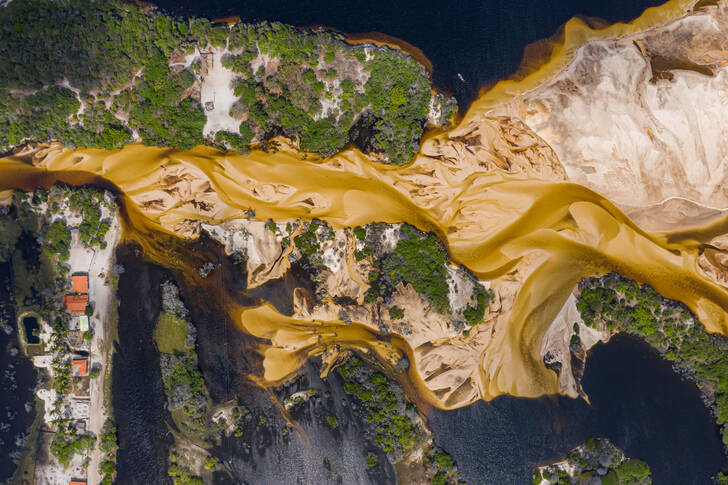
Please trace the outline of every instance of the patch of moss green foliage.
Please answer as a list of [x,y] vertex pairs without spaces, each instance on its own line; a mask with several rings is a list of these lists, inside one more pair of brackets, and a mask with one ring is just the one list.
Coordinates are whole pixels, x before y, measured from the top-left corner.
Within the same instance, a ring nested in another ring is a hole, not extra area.
[[353,232],[356,238],[360,241],[364,241],[366,237],[366,230],[363,226],[358,226],[353,229]]
[[647,483],[651,483],[650,474],[651,474],[649,466],[643,461],[636,459],[627,459],[618,466],[615,471],[621,485],[635,485]]
[[76,454],[85,455],[94,443],[94,438],[89,435],[77,436],[75,428],[70,421],[64,420],[56,421],[57,429],[56,434],[51,442],[50,450],[52,454],[60,464],[67,466]]
[[322,263],[320,251],[321,247],[319,238],[333,238],[333,229],[324,221],[317,219],[313,219],[306,228],[301,231],[293,240],[294,244],[313,266],[320,266]]
[[466,322],[471,326],[477,325],[482,322],[486,308],[494,297],[494,294],[478,283],[476,283],[474,288],[476,304],[475,306],[469,306],[462,312]]
[[534,470],[532,484],[541,484],[543,480],[552,485],[587,485],[594,482],[594,477],[601,477],[601,484],[626,485],[649,485],[653,483],[649,466],[641,460],[625,457],[624,453],[605,438],[590,438],[583,445],[572,450],[566,458],[566,465],[562,464],[549,465],[542,468]]
[[593,326],[603,324],[610,328],[640,336],[697,381],[700,388],[712,390],[714,396],[713,409],[725,443],[728,444],[728,338],[720,334],[709,334],[695,316],[681,303],[664,298],[648,285],[641,285],[614,273],[599,278],[588,278],[579,284],[579,296],[577,307],[586,325]]
[[241,124],[240,134],[237,134],[224,131],[220,131],[215,134],[215,140],[220,144],[225,144],[234,150],[238,151],[240,153],[247,153],[254,134],[246,124]]
[[[29,139],[41,140],[56,139],[72,145],[113,149],[131,141],[132,128],[141,136],[143,143],[187,149],[203,142],[204,110],[190,90],[201,67],[199,60],[187,68],[167,65],[173,55],[192,53],[196,44],[200,50],[228,45],[232,53],[222,58],[223,65],[240,75],[232,115],[243,121],[239,133],[226,133],[207,141],[245,152],[255,136],[262,138],[281,133],[299,140],[302,149],[328,155],[340,150],[353,138],[349,135],[356,122],[373,135],[361,143],[364,149],[384,154],[383,160],[399,166],[410,161],[417,148],[427,118],[431,94],[427,72],[412,58],[389,48],[372,48],[368,59],[360,46],[349,46],[337,33],[303,30],[277,23],[237,24],[233,27],[213,26],[207,19],[177,19],[146,8],[113,0],[40,0],[31,4],[14,1],[0,11],[0,55],[5,61],[0,66],[0,146],[11,147]],[[253,73],[251,62],[262,53],[276,60],[277,67],[264,75],[262,68]],[[322,99],[336,100],[334,110],[321,117]],[[77,91],[59,84],[66,82]]]
[[184,353],[187,349],[186,341],[188,333],[188,325],[186,321],[171,313],[164,312],[159,315],[154,332],[155,341],[160,352],[171,354]]
[[375,265],[382,270],[374,285],[379,293],[391,292],[394,287],[399,283],[411,284],[413,288],[427,299],[438,312],[443,313],[449,309],[449,291],[447,265],[447,252],[435,235],[431,233],[424,233],[407,224],[403,224],[401,228],[401,238],[398,242],[393,252],[387,254]]
[[105,236],[110,227],[109,221],[101,221],[102,212],[101,207],[104,195],[104,191],[87,186],[73,189],[70,196],[70,209],[80,212],[82,221],[78,229],[79,239],[86,247],[98,246],[102,248],[106,248]]
[[177,287],[172,282],[164,282],[162,286],[162,299],[164,312],[159,316],[155,330],[155,337],[160,353],[160,363],[162,378],[169,409],[176,424],[189,438],[203,440],[211,427],[211,423],[208,411],[209,397],[204,377],[199,368],[198,357],[194,347],[195,337],[195,329],[187,320],[187,310],[179,299]]
[[375,431],[375,440],[386,453],[393,454],[406,450],[423,438],[409,417],[404,414],[405,408],[404,402],[397,395],[391,387],[388,379],[383,374],[370,370],[358,357],[351,357],[343,365],[339,367],[338,372],[344,379],[344,391],[361,399],[366,413],[366,420],[371,423]]
[[44,251],[46,252],[47,256],[51,258],[56,254],[63,261],[67,260],[69,256],[69,249],[72,237],[71,232],[64,219],[58,219],[49,225],[44,236],[45,246]]
[[394,306],[389,309],[389,315],[392,320],[396,320],[401,319],[404,317],[404,310],[398,306]]

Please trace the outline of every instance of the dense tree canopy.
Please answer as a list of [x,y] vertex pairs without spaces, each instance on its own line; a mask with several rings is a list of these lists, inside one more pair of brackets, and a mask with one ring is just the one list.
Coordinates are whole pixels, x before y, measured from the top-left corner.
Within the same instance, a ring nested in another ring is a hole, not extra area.
[[[431,95],[428,73],[414,59],[391,49],[347,45],[339,35],[328,32],[303,30],[277,23],[238,24],[230,28],[202,19],[180,19],[116,0],[41,0],[33,2],[12,2],[0,12],[0,147],[8,148],[29,140],[58,140],[73,146],[117,148],[133,140],[135,134],[145,144],[187,149],[203,142],[244,152],[252,143],[280,134],[299,140],[302,149],[330,156],[352,141],[389,164],[406,164],[414,155],[428,117]],[[222,65],[236,73],[235,94],[239,99],[229,114],[240,123],[238,131],[202,137],[206,119],[199,92],[202,71],[199,57],[191,64],[180,57],[224,45],[229,49]],[[443,112],[451,113],[452,104],[442,96],[434,97]],[[271,65],[263,66],[260,59],[271,59]]]

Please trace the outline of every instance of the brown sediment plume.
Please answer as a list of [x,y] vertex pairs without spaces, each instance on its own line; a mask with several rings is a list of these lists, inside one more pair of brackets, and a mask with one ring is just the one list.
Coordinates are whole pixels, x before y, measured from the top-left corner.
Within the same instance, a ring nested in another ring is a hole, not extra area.
[[[50,151],[43,159],[31,151],[0,162],[0,190],[17,186],[30,189],[37,176],[48,184],[54,179],[80,183],[100,176],[116,184],[129,206],[127,231],[144,244],[145,236],[159,230],[185,236],[196,236],[200,221],[215,223],[242,217],[251,207],[259,220],[324,219],[337,229],[373,222],[407,222],[427,231],[434,231],[447,246],[453,260],[468,267],[478,278],[490,280],[501,306],[467,339],[439,339],[417,342],[404,334],[382,340],[375,329],[363,323],[348,326],[335,317],[308,319],[281,316],[269,306],[243,308],[232,304],[227,310],[246,332],[270,342],[261,346],[265,382],[278,382],[292,375],[309,356],[346,349],[367,349],[392,366],[403,354],[411,361],[410,376],[421,395],[436,407],[452,408],[504,394],[533,397],[560,391],[557,375],[545,367],[540,356],[541,338],[579,279],[613,270],[650,285],[666,297],[682,301],[692,309],[710,332],[728,332],[728,291],[698,270],[698,260],[712,232],[728,233],[728,218],[690,234],[651,234],[642,230],[609,201],[583,186],[566,183],[556,160],[524,127],[517,137],[509,120],[493,119],[468,136],[451,138],[447,133],[430,139],[410,166],[394,169],[372,162],[358,150],[349,150],[329,158],[304,157],[282,139],[276,154],[254,150],[244,156],[200,146],[187,152],[134,145],[110,153],[102,150]],[[165,264],[166,252],[147,241],[144,254]],[[505,142],[503,133],[511,133],[512,142]]]
[[224,24],[228,26],[232,26],[240,22],[241,22],[241,18],[236,15],[232,15],[230,16],[219,18],[215,18],[211,20],[213,23]]

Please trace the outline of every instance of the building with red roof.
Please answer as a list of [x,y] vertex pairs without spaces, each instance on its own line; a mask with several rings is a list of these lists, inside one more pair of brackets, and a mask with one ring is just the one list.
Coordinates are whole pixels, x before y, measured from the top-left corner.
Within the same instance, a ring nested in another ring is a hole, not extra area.
[[68,311],[72,313],[85,313],[88,302],[88,295],[84,294],[82,295],[68,295],[63,297],[63,302]]
[[69,485],[87,485],[87,481],[85,480],[83,480],[73,479],[69,481]]
[[74,376],[79,376],[83,377],[88,375],[88,360],[86,359],[76,358],[78,359],[72,359],[71,364],[72,370]]
[[88,294],[88,275],[84,274],[76,274],[71,276],[71,280],[73,285],[73,293],[80,294]]

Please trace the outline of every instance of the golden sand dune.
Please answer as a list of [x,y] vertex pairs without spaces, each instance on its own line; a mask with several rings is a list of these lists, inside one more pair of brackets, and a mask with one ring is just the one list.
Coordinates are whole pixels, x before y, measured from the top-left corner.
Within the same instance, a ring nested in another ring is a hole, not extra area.
[[657,204],[668,198],[683,197],[704,205],[721,208],[728,208],[728,146],[724,135],[728,129],[728,102],[725,95],[728,88],[728,9],[723,1],[644,32],[593,40],[575,50],[572,61],[546,82],[499,105],[491,107],[486,113],[518,117],[553,147],[571,180],[598,191],[623,208]]
[[[340,349],[368,350],[392,365],[405,355],[410,359],[409,376],[422,396],[440,408],[452,408],[503,394],[530,396],[566,391],[541,359],[542,338],[580,278],[613,270],[650,285],[666,297],[682,301],[694,311],[709,331],[728,333],[728,290],[719,284],[725,249],[709,241],[728,232],[728,218],[712,216],[706,228],[684,230],[679,222],[670,226],[681,232],[648,233],[641,229],[603,195],[568,181],[567,174],[587,185],[598,185],[599,177],[577,177],[573,138],[589,127],[579,118],[570,128],[567,107],[550,104],[551,125],[534,123],[528,92],[504,116],[493,116],[493,106],[537,86],[580,55],[576,49],[587,40],[627,34],[660,24],[684,12],[681,2],[672,2],[659,9],[651,9],[635,23],[592,32],[576,20],[565,26],[563,43],[555,48],[553,57],[521,82],[504,82],[478,100],[459,126],[446,133],[427,135],[413,163],[399,169],[372,162],[358,150],[350,149],[326,159],[302,153],[282,138],[274,154],[256,150],[245,156],[201,147],[186,152],[135,145],[111,152],[100,150],[66,151],[59,147],[37,146],[0,160],[0,190],[62,181],[86,183],[99,176],[114,183],[124,196],[127,210],[126,238],[141,240],[150,232],[163,231],[185,237],[198,235],[201,223],[214,224],[241,218],[252,208],[258,221],[320,218],[339,229],[374,222],[407,222],[427,231],[434,231],[446,245],[453,260],[468,267],[480,279],[489,280],[497,299],[486,319],[468,339],[448,337],[425,313],[410,334],[396,332],[388,342],[378,338],[372,321],[340,322],[336,308],[307,307],[299,300],[294,317],[285,317],[267,305],[251,308],[225,308],[244,331],[270,341],[259,349],[264,357],[262,382],[277,382],[290,376],[314,353],[330,365]],[[603,192],[619,201],[632,200],[635,206],[653,201],[656,185],[650,172],[640,178],[631,172],[607,177]],[[697,188],[693,179],[676,179],[665,187],[682,187],[703,202],[721,195],[718,187]],[[633,164],[595,149],[603,170]],[[690,159],[687,152],[684,165],[715,174],[714,160]],[[260,259],[264,273],[281,257],[272,245]],[[621,144],[621,131],[606,131],[603,136]],[[165,264],[163,254],[150,245],[147,254]],[[541,98],[558,99],[556,87],[547,88]],[[555,126],[563,127],[559,140],[554,139]],[[565,170],[557,155],[566,155]]]

